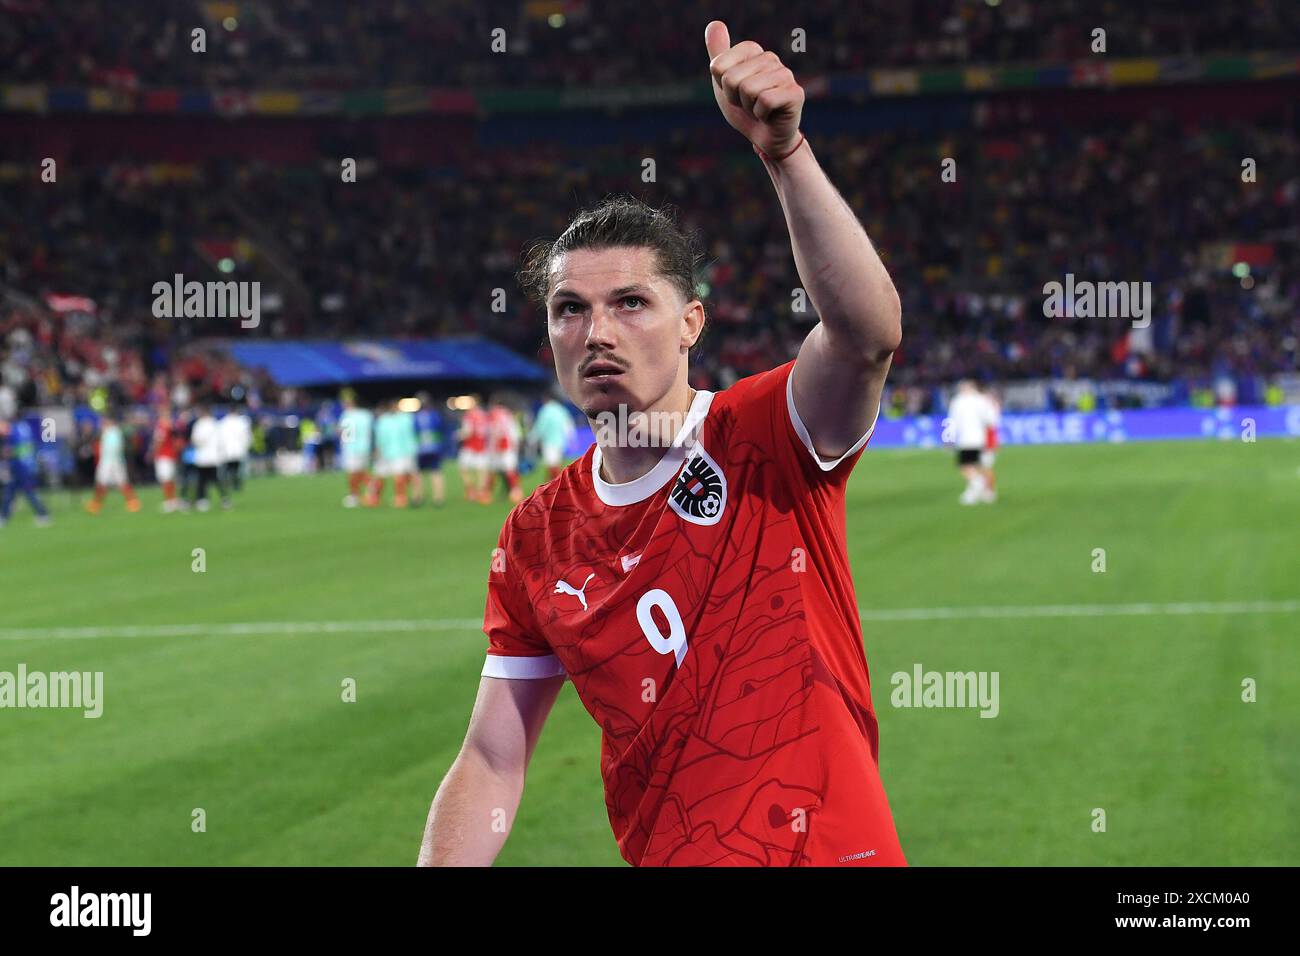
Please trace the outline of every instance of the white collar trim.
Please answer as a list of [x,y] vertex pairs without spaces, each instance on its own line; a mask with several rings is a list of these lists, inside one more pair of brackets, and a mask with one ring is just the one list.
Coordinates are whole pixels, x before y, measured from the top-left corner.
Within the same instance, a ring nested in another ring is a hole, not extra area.
[[674,438],[672,443],[658,463],[649,471],[640,477],[624,483],[610,483],[600,477],[602,453],[599,443],[594,446],[592,460],[592,479],[597,496],[604,504],[612,506],[626,506],[646,500],[658,491],[676,475],[687,454],[685,443],[701,425],[711,405],[715,393],[705,390],[697,390],[683,425]]

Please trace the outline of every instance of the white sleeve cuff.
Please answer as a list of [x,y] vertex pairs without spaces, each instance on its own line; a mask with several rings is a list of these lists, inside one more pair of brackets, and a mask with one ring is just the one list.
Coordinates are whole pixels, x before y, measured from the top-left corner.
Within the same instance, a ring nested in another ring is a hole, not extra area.
[[480,676],[509,679],[540,679],[558,676],[565,676],[564,668],[556,655],[526,656],[512,656],[488,654]]
[[800,417],[793,398],[793,367],[787,377],[786,399],[789,416],[796,433],[820,469],[825,472],[831,471],[847,458],[865,446],[872,434],[880,412],[880,405],[878,405],[876,415],[867,431],[847,450],[839,457],[831,461],[827,461],[820,457],[813,446],[808,430]]

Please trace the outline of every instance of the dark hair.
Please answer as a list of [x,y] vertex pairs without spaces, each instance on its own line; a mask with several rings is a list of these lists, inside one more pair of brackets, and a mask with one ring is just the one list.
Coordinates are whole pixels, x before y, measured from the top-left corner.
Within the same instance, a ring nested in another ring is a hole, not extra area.
[[680,228],[670,207],[656,209],[631,196],[615,196],[580,211],[556,240],[537,239],[526,247],[517,280],[528,298],[539,305],[544,304],[550,288],[552,262],[556,256],[578,249],[599,249],[615,247],[651,247],[655,252],[657,272],[667,278],[688,302],[701,297],[698,287],[698,275],[704,259],[695,236]]

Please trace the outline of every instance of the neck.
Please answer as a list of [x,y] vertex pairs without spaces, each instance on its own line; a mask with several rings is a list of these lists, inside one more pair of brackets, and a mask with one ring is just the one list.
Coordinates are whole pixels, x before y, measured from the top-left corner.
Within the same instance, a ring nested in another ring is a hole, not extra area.
[[[661,401],[642,411],[627,413],[627,427],[630,431],[640,422],[641,428],[632,436],[622,434],[622,429],[601,428],[603,423],[589,419],[601,449],[600,477],[610,484],[621,484],[635,480],[651,471],[667,452],[680,424],[684,422],[697,391],[683,383],[671,390]],[[667,432],[655,423],[667,421],[673,426]]]

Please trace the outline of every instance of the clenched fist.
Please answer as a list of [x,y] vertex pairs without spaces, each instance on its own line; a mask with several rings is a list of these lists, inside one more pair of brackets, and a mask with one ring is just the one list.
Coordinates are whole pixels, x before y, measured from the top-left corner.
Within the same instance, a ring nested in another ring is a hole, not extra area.
[[758,150],[772,158],[784,157],[800,144],[799,126],[805,95],[790,69],[784,66],[778,56],[752,41],[743,41],[732,48],[728,29],[724,22],[714,20],[707,25],[705,33],[706,47],[710,57],[710,71],[715,97],[728,123],[744,135]]

